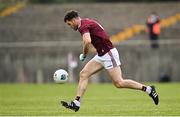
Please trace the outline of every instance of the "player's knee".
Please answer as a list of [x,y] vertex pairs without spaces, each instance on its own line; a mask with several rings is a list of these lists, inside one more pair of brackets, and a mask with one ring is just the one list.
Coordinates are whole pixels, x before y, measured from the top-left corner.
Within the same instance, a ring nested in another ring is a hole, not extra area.
[[114,82],[115,87],[118,88],[124,88],[124,86],[123,79],[122,81],[118,81]]
[[80,78],[88,78],[87,72],[83,70],[82,70],[79,75],[80,75]]

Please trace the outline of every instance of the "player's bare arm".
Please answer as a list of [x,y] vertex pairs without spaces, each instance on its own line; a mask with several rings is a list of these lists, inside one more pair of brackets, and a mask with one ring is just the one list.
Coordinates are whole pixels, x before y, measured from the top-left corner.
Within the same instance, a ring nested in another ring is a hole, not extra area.
[[83,39],[83,54],[86,56],[89,50],[89,45],[91,42],[91,40],[90,33],[84,33],[82,37]]
[[83,52],[84,53],[80,54],[79,59],[82,61],[84,61],[88,53],[89,49],[89,44],[91,43],[91,39],[90,34],[88,31],[86,34],[85,32],[82,36],[83,40]]

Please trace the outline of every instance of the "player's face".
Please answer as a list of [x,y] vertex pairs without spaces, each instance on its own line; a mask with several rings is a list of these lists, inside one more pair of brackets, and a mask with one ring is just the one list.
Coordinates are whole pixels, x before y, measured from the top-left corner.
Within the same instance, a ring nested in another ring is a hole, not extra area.
[[78,24],[75,19],[73,19],[69,21],[67,19],[66,23],[69,27],[70,25],[70,28],[74,29],[76,31],[78,28]]

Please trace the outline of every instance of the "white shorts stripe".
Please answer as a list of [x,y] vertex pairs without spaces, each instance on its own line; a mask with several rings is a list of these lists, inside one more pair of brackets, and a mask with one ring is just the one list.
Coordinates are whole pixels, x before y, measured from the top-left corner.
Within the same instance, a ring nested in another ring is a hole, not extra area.
[[111,58],[111,61],[113,65],[114,68],[115,66],[116,68],[117,64],[115,60],[111,51],[108,52],[108,53]]

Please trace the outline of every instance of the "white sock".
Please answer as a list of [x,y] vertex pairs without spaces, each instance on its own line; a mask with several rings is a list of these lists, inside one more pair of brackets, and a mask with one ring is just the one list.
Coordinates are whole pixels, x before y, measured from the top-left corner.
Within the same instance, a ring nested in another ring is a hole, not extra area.
[[80,107],[80,102],[76,100],[72,101],[76,104],[76,106]]
[[153,89],[149,86],[146,87],[146,91],[149,95],[151,93],[151,89]]

